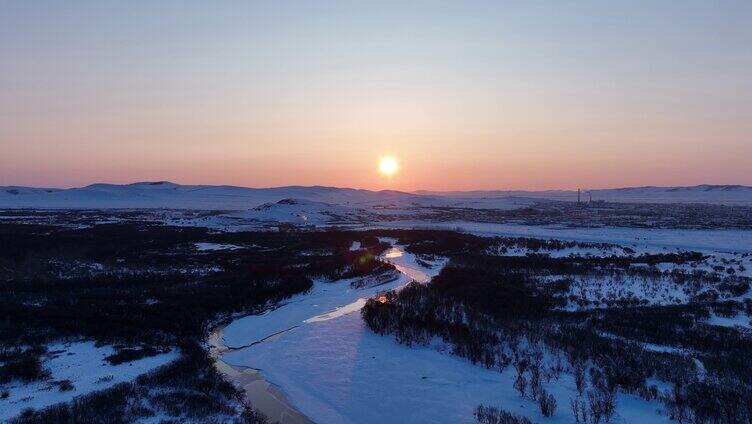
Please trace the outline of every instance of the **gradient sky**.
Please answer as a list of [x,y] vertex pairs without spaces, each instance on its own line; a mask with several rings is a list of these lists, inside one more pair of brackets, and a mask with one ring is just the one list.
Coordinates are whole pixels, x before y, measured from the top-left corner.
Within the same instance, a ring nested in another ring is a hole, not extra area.
[[[253,186],[320,185],[402,189],[527,189],[732,183],[752,185],[752,1],[375,1],[62,1],[0,0],[0,184],[68,187],[91,183],[148,180]],[[377,161],[386,153],[400,159],[402,171],[390,180],[377,174]]]

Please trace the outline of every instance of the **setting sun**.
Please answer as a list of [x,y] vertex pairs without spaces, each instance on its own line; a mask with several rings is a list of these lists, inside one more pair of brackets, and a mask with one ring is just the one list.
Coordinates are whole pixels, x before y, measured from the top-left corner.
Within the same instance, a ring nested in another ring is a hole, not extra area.
[[399,166],[396,160],[392,157],[387,157],[380,158],[379,167],[379,172],[383,175],[388,176],[392,176],[396,174],[399,170]]

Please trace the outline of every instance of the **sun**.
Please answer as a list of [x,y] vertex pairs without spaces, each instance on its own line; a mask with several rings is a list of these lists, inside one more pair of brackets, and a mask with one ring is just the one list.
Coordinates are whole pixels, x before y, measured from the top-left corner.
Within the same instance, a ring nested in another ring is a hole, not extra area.
[[385,156],[380,159],[379,164],[379,171],[382,175],[387,176],[392,176],[396,174],[399,170],[399,165],[396,159],[389,156]]

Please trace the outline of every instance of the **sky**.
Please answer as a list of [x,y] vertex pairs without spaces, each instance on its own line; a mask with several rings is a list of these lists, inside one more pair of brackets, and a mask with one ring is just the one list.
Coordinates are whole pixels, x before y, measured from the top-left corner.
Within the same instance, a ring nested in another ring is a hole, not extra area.
[[[0,185],[68,187],[100,182],[123,183],[161,179],[188,184],[228,184],[245,186],[320,185],[409,190],[598,188],[647,185],[752,184],[752,3],[748,1],[586,1],[250,1],[58,1],[0,0]],[[389,178],[378,173],[379,159],[387,154],[399,161],[399,172]]]

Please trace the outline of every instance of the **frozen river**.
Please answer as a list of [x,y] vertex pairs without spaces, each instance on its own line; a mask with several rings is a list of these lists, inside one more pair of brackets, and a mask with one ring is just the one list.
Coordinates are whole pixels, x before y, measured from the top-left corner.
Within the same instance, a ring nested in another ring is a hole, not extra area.
[[217,327],[208,340],[211,347],[212,356],[217,360],[217,367],[224,375],[238,386],[246,390],[246,398],[254,407],[281,424],[311,423],[309,419],[298,411],[279,386],[271,383],[266,379],[267,371],[261,369],[251,360],[239,359],[249,354],[263,350],[263,344],[272,345],[289,333],[311,324],[321,326],[325,322],[353,314],[360,321],[359,312],[368,298],[390,290],[399,289],[411,281],[426,283],[440,270],[440,263],[433,269],[427,269],[417,264],[414,256],[406,252],[398,245],[385,252],[381,259],[394,265],[399,273],[385,283],[376,286],[357,289],[350,286],[354,279],[325,282],[317,281],[309,293],[296,296],[264,314],[242,317],[225,326]]
[[[366,299],[388,290],[398,289],[413,280],[426,283],[441,270],[444,262],[430,268],[420,265],[414,256],[392,241],[394,246],[381,257],[401,271],[398,278],[380,286],[361,289],[352,289],[350,280],[316,283],[310,293],[294,297],[279,307],[262,315],[248,316],[235,320],[218,335],[229,348],[219,354],[219,365],[229,367],[229,376],[241,385],[253,389],[247,394],[251,403],[271,418],[283,424],[312,422],[323,423],[376,423],[391,422],[414,423],[473,423],[473,409],[480,403],[498,406],[540,422],[553,423],[574,422],[568,407],[569,397],[576,393],[575,383],[568,375],[543,386],[558,399],[559,408],[552,418],[542,418],[536,404],[521,398],[513,388],[514,372],[511,368],[501,373],[483,368],[443,351],[440,346],[410,347],[396,343],[392,337],[376,335],[365,326],[359,312]],[[619,398],[618,415],[613,422],[633,422],[637,419],[644,423],[667,422],[667,418],[656,411],[658,405],[623,393]]]

